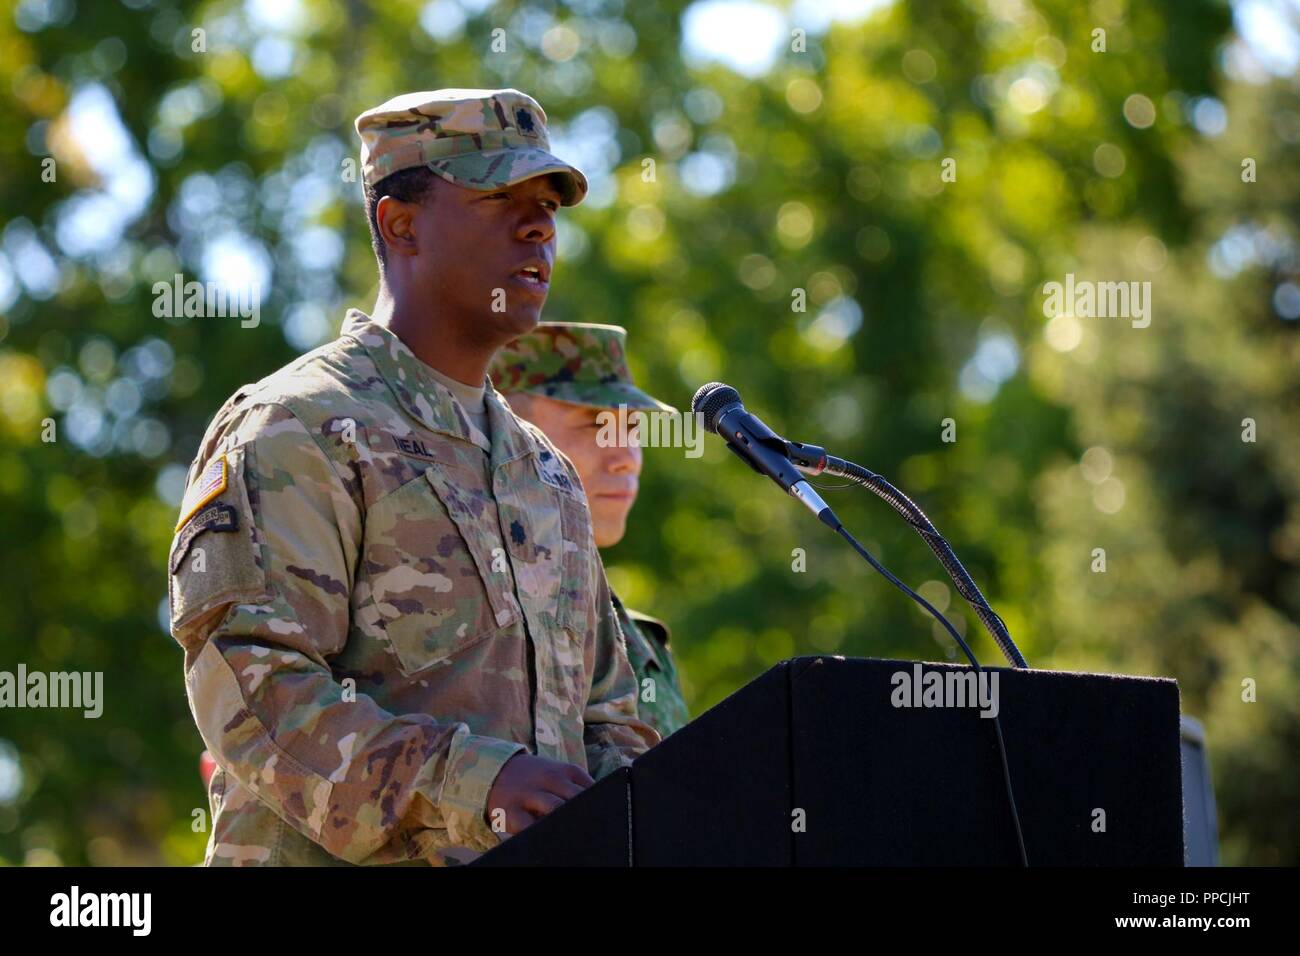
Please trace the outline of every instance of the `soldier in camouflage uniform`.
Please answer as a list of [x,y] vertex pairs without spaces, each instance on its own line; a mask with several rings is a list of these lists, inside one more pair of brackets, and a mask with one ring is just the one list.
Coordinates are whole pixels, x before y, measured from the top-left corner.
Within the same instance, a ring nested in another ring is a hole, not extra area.
[[[601,412],[627,410],[676,411],[635,386],[625,358],[626,331],[619,326],[579,323],[545,322],[498,351],[489,370],[493,383],[520,416],[539,426],[576,466],[589,500],[596,544],[601,548],[614,546],[624,535],[627,517],[635,501],[642,459],[641,450],[634,444],[610,444],[602,448],[598,440]],[[669,645],[669,630],[663,622],[625,607],[616,594],[611,595],[627,644],[628,653],[641,690],[638,703],[639,714],[664,738],[686,724],[689,715]]]
[[543,111],[518,91],[447,90],[399,97],[358,117],[363,175],[381,279],[374,316],[350,310],[339,338],[231,397],[215,415],[192,466],[169,558],[170,631],[182,647],[190,710],[217,765],[208,787],[213,819],[206,864],[453,863],[490,848],[657,742],[657,734],[636,715],[637,686],[613,608],[578,473],[539,430],[515,416],[484,375],[496,348],[538,323],[554,256],[556,212],[586,195],[583,174],[550,155]]

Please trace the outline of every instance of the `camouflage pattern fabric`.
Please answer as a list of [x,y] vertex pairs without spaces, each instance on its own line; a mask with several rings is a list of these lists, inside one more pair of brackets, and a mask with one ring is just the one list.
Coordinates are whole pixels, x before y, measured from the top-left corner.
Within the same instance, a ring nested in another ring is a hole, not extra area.
[[637,688],[592,534],[589,512],[576,470],[536,428],[517,418],[494,388],[487,388],[491,452],[473,445],[463,408],[399,339],[358,311],[351,311],[340,337],[233,396],[214,417],[195,458],[169,561],[170,630],[183,649],[187,694],[200,733],[219,766],[208,785],[213,823],[206,864],[449,863],[490,848],[500,840],[485,818],[487,794],[505,760],[523,751],[571,763],[601,778],[656,743],[659,736],[637,716]]
[[[631,409],[676,411],[636,386],[626,360],[626,330],[616,325],[567,322],[544,322],[499,350],[487,371],[496,389],[507,395],[526,393],[598,408],[617,408],[621,403]],[[664,737],[690,720],[673,657],[668,648],[668,627],[661,621],[625,608],[615,595],[614,606],[627,641],[628,652],[641,692],[638,699],[639,714]],[[651,680],[654,700],[646,700],[646,681]]]
[[503,393],[527,393],[594,407],[616,409],[622,404],[631,409],[676,411],[673,407],[658,400],[636,387],[626,361],[626,330],[616,325],[564,322],[541,322],[531,332],[517,338],[499,350],[489,368],[489,374],[496,388]]
[[689,721],[689,713],[674,661],[668,647],[669,629],[664,622],[625,607],[617,595],[612,595],[614,607],[626,641],[628,655],[639,685],[638,714],[664,738],[677,731]]
[[496,189],[553,172],[562,188],[562,203],[567,206],[579,204],[589,190],[585,174],[551,154],[545,112],[533,98],[517,90],[445,89],[404,94],[359,115],[354,124],[362,142],[361,163],[364,183],[371,185],[400,170],[424,166],[451,183],[475,190]]

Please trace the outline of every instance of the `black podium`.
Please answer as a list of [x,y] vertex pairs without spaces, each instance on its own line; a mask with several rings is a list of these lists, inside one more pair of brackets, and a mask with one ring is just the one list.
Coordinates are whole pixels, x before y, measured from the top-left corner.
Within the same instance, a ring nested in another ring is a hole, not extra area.
[[[1020,860],[994,725],[976,701],[951,697],[972,675],[970,667],[904,661],[804,657],[782,662],[636,760],[471,865],[614,866],[1018,865]],[[1179,694],[1174,680],[985,667],[997,679],[986,686],[997,706],[1029,865],[1183,865],[1183,838]],[[950,696],[925,700],[912,685],[933,687],[944,681]]]

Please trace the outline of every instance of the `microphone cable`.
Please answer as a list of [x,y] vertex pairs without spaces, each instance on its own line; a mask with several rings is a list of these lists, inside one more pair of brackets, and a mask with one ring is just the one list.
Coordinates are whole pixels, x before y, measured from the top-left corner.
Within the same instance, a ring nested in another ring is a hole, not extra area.
[[[1014,668],[1028,668],[1001,618],[994,612],[949,545],[919,507],[884,478],[852,462],[828,455],[822,447],[787,441],[745,410],[737,390],[723,383],[712,382],[698,388],[692,400],[692,410],[702,417],[705,429],[724,438],[728,448],[759,474],[765,474],[817,515],[818,519],[844,538],[878,572],[940,622],[965,653],[979,679],[984,673],[974,653],[948,620],[927,601],[890,572],[856,540],[805,479],[798,479],[799,470],[814,475],[827,474],[863,485],[890,504],[926,541],[949,575],[960,594],[966,599]],[[1029,866],[999,715],[993,718],[1007,797],[1022,866]],[[719,428],[728,414],[733,414],[724,434]]]
[[846,478],[866,488],[888,503],[926,542],[939,560],[960,594],[970,605],[1013,667],[1023,669],[1029,668],[1027,662],[1015,644],[1004,622],[991,607],[948,543],[926,515],[908,496],[881,476],[853,462],[827,455],[823,474]]
[[[984,671],[968,645],[948,620],[924,598],[899,579],[882,564],[835,518],[835,524],[830,526],[847,541],[869,564],[892,584],[915,601],[941,623],[966,655],[978,677]],[[995,714],[993,720],[1008,804],[1015,832],[1020,861],[1023,867],[1029,866],[1022,828],[1010,773],[1004,738],[1000,724],[1000,715]]]

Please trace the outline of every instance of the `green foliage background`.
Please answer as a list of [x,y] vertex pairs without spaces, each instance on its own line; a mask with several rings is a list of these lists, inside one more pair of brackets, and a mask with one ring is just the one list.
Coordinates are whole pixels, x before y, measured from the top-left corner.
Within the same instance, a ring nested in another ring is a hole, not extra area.
[[[912,493],[951,540],[1034,666],[1176,676],[1186,711],[1207,724],[1225,863],[1300,863],[1300,374],[1300,340],[1276,290],[1297,279],[1300,108],[1295,77],[1248,82],[1224,69],[1233,23],[1225,3],[911,0],[817,33],[755,78],[682,56],[682,2],[501,3],[469,16],[457,35],[438,41],[420,26],[422,4],[303,1],[288,74],[268,79],[252,67],[249,49],[266,32],[239,2],[57,2],[47,24],[10,2],[0,22],[0,463],[0,669],[105,671],[105,713],[95,722],[69,711],[0,711],[0,862],[193,864],[203,853],[191,812],[205,805],[178,649],[159,625],[177,475],[221,400],[335,330],[346,307],[373,304],[375,271],[356,184],[342,161],[358,152],[351,117],[403,90],[513,85],[539,98],[558,133],[605,129],[596,154],[612,165],[604,201],[569,210],[547,318],[625,324],[638,377],[655,394],[685,409],[699,383],[725,379],[773,426],[870,466]],[[711,442],[702,461],[651,449],[630,537],[605,557],[627,603],[666,618],[697,714],[783,658],[804,652],[947,660],[954,651],[930,622],[813,520]],[[76,202],[107,188],[67,111],[75,93],[99,83],[111,97],[152,188],[119,242],[89,255],[70,250],[58,230]],[[153,315],[153,282],[203,276],[203,248],[219,227],[262,246],[274,270],[257,329],[219,318],[168,321]],[[865,492],[831,497],[840,516],[894,571],[950,612],[986,663],[1002,663],[919,539]],[[1044,318],[1042,285],[1076,278],[1153,283],[1153,322]],[[712,196],[688,188],[698,152],[733,170],[731,185]],[[1226,106],[1226,130],[1204,136],[1190,119],[1208,96]],[[108,413],[104,432],[69,426],[70,396]],[[1151,126],[1125,121],[1135,93],[1155,107]],[[36,240],[59,276],[42,286]],[[507,53],[489,53],[493,28],[507,30]],[[940,180],[942,158],[957,159],[957,181]],[[807,312],[792,312],[792,289],[807,289]],[[1258,702],[1242,702],[1242,679],[1257,681]],[[44,157],[57,159],[57,182],[41,180]],[[192,51],[192,28],[206,29],[207,52]],[[1257,182],[1242,182],[1243,158],[1256,160]],[[58,441],[40,440],[45,418],[56,420]],[[1107,30],[1106,53],[1091,50],[1096,27]],[[1106,549],[1106,573],[1093,573],[1094,548]],[[956,443],[940,440],[945,418],[956,422]],[[791,572],[795,548],[805,549],[807,571]]]

